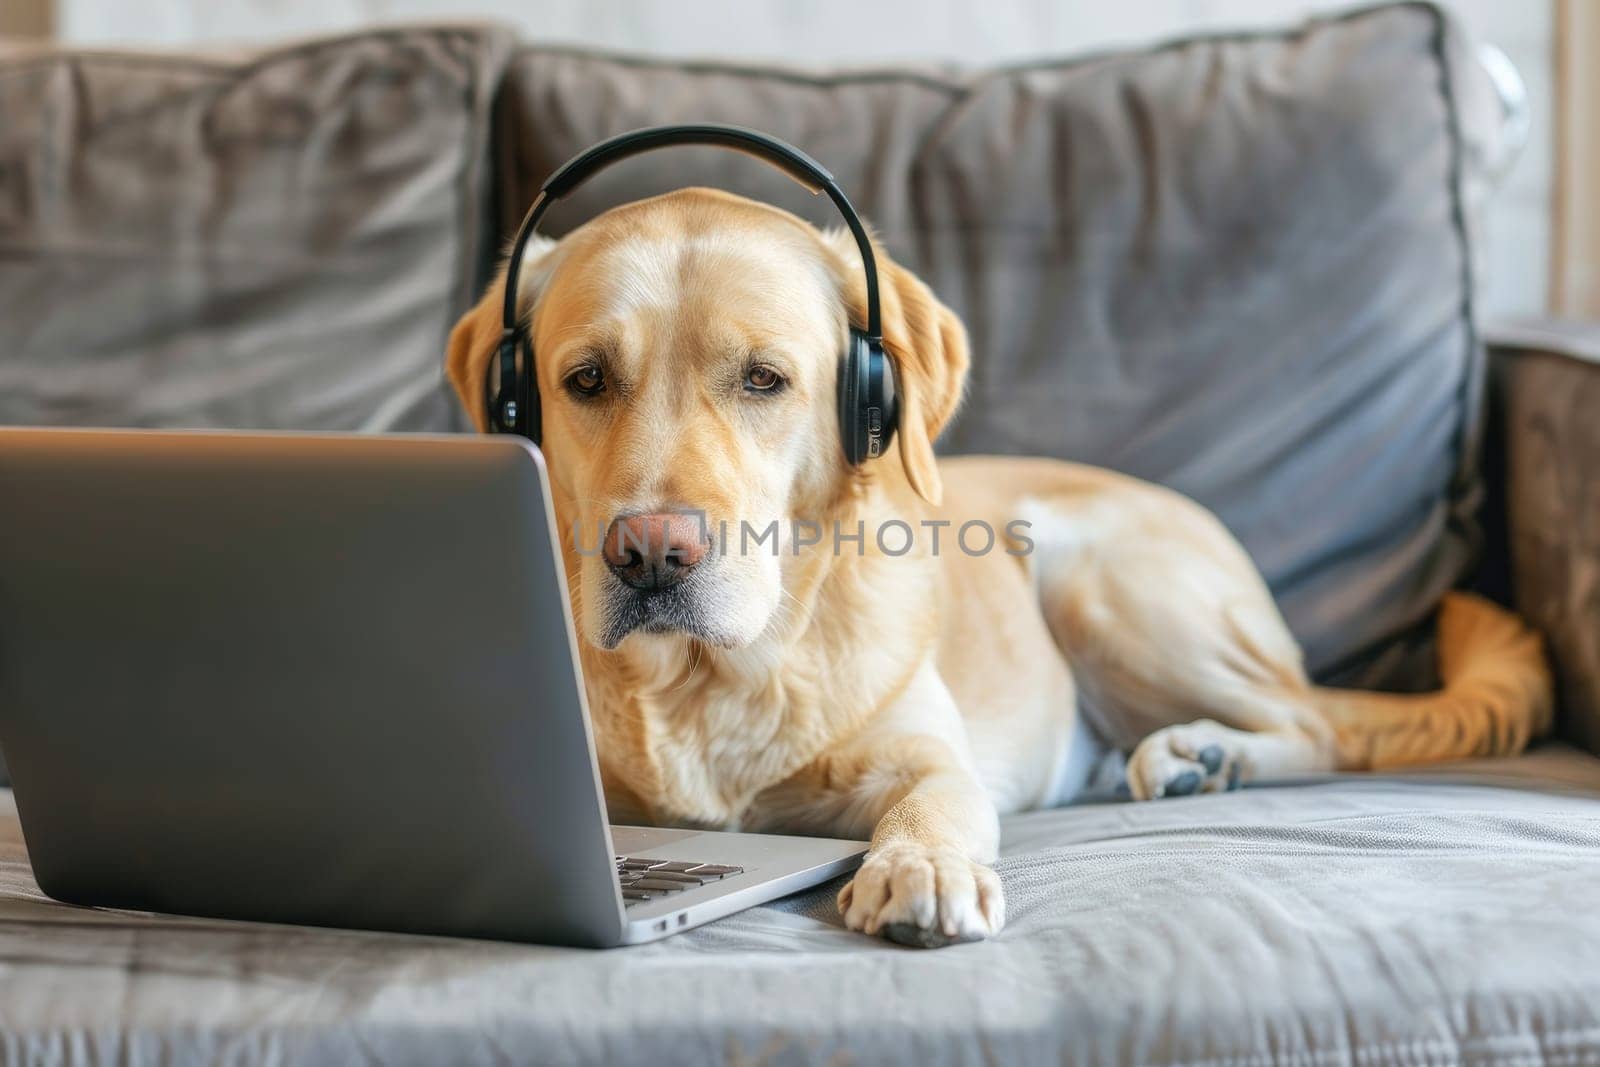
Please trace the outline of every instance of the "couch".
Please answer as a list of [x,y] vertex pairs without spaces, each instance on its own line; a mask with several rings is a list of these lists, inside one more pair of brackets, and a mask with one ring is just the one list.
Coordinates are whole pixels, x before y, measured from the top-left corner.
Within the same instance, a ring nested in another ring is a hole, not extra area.
[[[11,795],[0,789],[0,1058],[7,1062],[1077,1062],[1219,1067],[1283,1064],[1600,1064],[1600,421],[1600,329],[1582,324],[1483,324],[1476,305],[1493,258],[1481,222],[1505,139],[1500,103],[1459,26],[1433,5],[1388,4],[1273,32],[1186,39],[1153,48],[985,70],[936,67],[826,71],[604,55],[524,41],[496,25],[406,26],[255,52],[164,55],[9,46],[0,58],[0,423],[454,431],[467,426],[439,371],[447,330],[489,279],[499,249],[544,174],[587,143],[635,125],[690,119],[752,124],[797,143],[831,166],[895,259],[917,271],[969,324],[975,359],[969,396],[942,449],[1052,455],[1104,464],[1178,487],[1213,508],[1253,552],[1321,681],[1415,690],[1434,684],[1431,617],[1445,589],[1473,587],[1523,611],[1547,636],[1561,695],[1558,735],[1513,759],[1255,784],[1241,792],[1151,803],[1101,802],[1008,817],[1000,863],[1011,919],[996,940],[921,953],[844,932],[827,886],[644,948],[599,952],[234,923],[61,906],[37,891]],[[685,149],[608,171],[550,218],[555,235],[608,206],[690,183],[727,187],[831,224],[827,206],[740,156]]]

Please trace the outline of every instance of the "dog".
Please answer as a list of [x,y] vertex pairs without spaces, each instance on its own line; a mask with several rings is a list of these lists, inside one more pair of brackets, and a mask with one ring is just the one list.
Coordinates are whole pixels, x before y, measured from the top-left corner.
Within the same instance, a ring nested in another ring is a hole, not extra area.
[[[722,192],[692,188],[615,208],[563,237],[530,245],[516,302],[533,336],[543,439],[607,804],[614,821],[870,838],[870,852],[837,901],[847,928],[925,947],[992,936],[1005,924],[1004,890],[994,871],[1001,814],[1058,803],[1082,784],[1085,743],[1129,752],[1125,784],[1138,801],[1223,790],[1257,779],[1515,753],[1551,725],[1553,689],[1539,637],[1516,617],[1470,594],[1447,595],[1437,621],[1442,690],[1419,696],[1323,689],[1309,680],[1298,648],[1252,560],[1216,517],[1177,492],[1105,470],[1047,459],[936,458],[932,445],[961,402],[970,352],[960,319],[876,245],[885,347],[896,368],[901,415],[890,454],[855,467],[844,462],[835,387],[848,329],[864,320],[861,253],[847,231],[823,231],[782,210]],[[504,271],[448,339],[446,374],[482,431],[486,374],[501,335]]]

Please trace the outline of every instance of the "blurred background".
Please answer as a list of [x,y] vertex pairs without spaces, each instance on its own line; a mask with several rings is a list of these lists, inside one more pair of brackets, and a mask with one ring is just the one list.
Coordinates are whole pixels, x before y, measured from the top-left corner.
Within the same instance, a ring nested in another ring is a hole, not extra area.
[[[1144,0],[1114,4],[1096,0],[880,0],[777,0],[759,5],[740,0],[540,0],[13,0],[0,1],[0,35],[46,38],[75,46],[190,48],[199,45],[263,44],[301,36],[348,31],[403,20],[481,18],[509,23],[530,40],[632,52],[829,66],[915,61],[972,65],[1130,46],[1185,33],[1274,25],[1351,5],[1333,0]],[[1489,318],[1547,313],[1600,315],[1600,216],[1577,191],[1593,187],[1600,174],[1600,0],[1455,0],[1450,5],[1475,35],[1509,57],[1526,87],[1529,119],[1527,142],[1491,208],[1489,238],[1495,256],[1484,309]]]

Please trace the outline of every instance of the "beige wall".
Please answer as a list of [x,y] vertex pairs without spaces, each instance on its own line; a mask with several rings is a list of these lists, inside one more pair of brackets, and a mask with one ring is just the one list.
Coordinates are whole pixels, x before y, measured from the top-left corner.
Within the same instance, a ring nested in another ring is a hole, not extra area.
[[31,37],[47,37],[52,34],[54,6],[53,0],[0,0],[0,36]]
[[1563,315],[1600,318],[1600,72],[1600,4],[1592,0],[1558,0],[1555,65],[1558,94],[1552,259],[1552,309]]

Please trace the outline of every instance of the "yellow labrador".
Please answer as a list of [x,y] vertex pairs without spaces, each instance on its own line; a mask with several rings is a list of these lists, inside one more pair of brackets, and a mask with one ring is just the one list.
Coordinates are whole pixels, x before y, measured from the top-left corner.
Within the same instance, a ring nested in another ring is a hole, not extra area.
[[[847,232],[821,232],[788,213],[724,193],[687,190],[614,209],[562,239],[530,247],[518,298],[534,337],[543,431],[602,771],[613,820],[871,837],[871,853],[837,902],[849,928],[922,945],[994,935],[1004,924],[1003,888],[993,872],[1000,814],[1062,801],[1081,784],[1087,759],[1081,711],[1108,745],[1130,752],[1127,783],[1138,800],[1228,788],[1253,778],[1517,752],[1550,724],[1553,695],[1539,640],[1521,621],[1477,598],[1452,594],[1440,616],[1441,692],[1405,696],[1322,689],[1308,681],[1299,650],[1246,552],[1211,514],[1178,493],[1103,470],[1041,459],[936,459],[931,445],[958,405],[970,356],[962,323],[916,277],[879,254],[886,346],[898,369],[902,418],[892,454],[855,469],[843,461],[835,379],[849,324],[864,315],[860,255]],[[486,368],[499,340],[503,277],[452,332],[447,373],[482,430]]]

